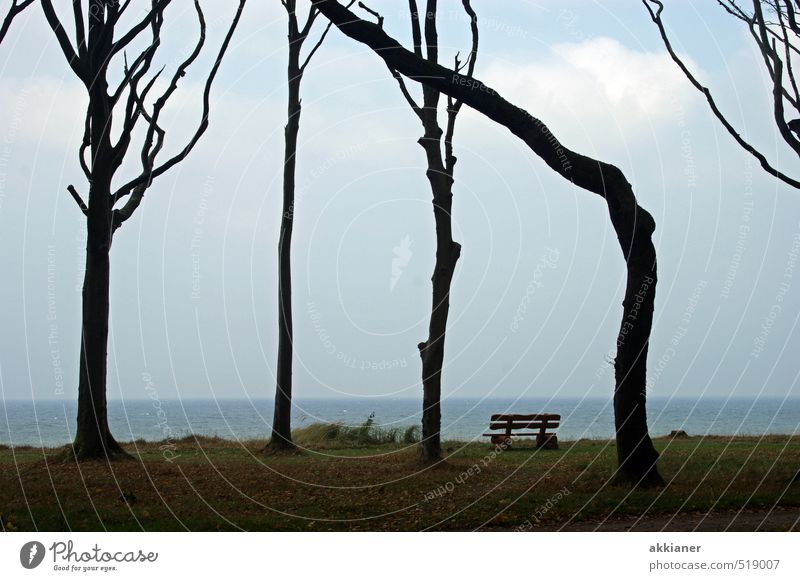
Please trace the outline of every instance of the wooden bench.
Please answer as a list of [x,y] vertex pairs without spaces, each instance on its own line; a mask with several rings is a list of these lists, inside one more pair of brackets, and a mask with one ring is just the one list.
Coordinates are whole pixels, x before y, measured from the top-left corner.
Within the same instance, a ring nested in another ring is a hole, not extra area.
[[559,427],[561,415],[555,414],[493,414],[490,420],[489,432],[482,435],[489,436],[493,445],[502,448],[507,448],[512,445],[512,437],[536,436],[536,448],[557,449],[558,445],[556,434],[547,430],[554,430]]

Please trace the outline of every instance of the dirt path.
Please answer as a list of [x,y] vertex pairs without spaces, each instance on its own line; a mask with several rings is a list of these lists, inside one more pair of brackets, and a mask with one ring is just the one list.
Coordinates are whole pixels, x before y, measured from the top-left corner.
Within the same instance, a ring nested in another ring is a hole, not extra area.
[[697,531],[709,532],[724,531],[748,532],[753,531],[800,531],[800,508],[776,508],[771,510],[751,510],[709,513],[686,513],[640,518],[608,519],[604,521],[572,523],[557,526],[537,527],[532,530],[539,531],[603,531],[672,532]]

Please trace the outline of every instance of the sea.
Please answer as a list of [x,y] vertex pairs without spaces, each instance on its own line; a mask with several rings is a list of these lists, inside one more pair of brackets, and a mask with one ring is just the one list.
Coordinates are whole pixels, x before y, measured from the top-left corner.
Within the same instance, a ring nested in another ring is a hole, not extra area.
[[[118,441],[176,439],[191,435],[213,436],[233,440],[266,439],[269,435],[272,416],[272,400],[207,399],[157,400],[109,400],[109,421],[111,430]],[[770,434],[800,435],[800,399],[773,397],[745,398],[653,398],[648,399],[648,416],[651,436],[667,435],[674,430],[683,430],[692,436],[716,435],[727,436],[736,435],[759,436]],[[449,398],[442,401],[442,434],[444,439],[467,441],[481,439],[492,413],[558,413],[563,417],[558,433],[559,440],[609,439],[614,437],[613,407],[610,399],[586,398],[500,399],[496,398]],[[75,430],[76,402],[47,400],[28,401],[0,401],[0,445],[15,446],[57,447],[71,442]],[[308,399],[294,401],[293,426],[298,428],[319,422],[361,425],[372,415],[374,425],[389,429],[420,424],[422,402],[408,399],[370,398],[348,399]]]

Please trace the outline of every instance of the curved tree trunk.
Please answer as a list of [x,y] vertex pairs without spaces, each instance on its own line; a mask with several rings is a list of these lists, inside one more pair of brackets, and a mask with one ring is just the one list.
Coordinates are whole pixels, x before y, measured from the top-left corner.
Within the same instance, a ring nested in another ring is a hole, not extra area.
[[[638,204],[632,188],[621,171],[614,166],[574,152],[563,146],[543,122],[507,101],[495,91],[474,77],[460,75],[453,71],[420,58],[403,47],[376,25],[361,19],[334,0],[311,0],[313,4],[347,36],[370,47],[384,60],[390,69],[459,100],[507,128],[526,143],[549,167],[578,186],[604,198],[626,262],[628,273],[623,316],[619,337],[625,337],[624,341],[619,341],[616,361],[615,416],[619,465],[617,477],[622,480],[646,485],[662,483],[656,464],[658,455],[648,434],[645,409],[646,397],[645,369],[648,344],[651,330],[656,279],[656,255],[651,236],[655,228],[653,217]],[[636,309],[637,315],[632,331],[627,326],[630,315]],[[649,284],[642,300],[637,299],[644,284]]]
[[655,223],[651,216],[633,201],[628,200],[618,208],[607,196],[610,213],[627,266],[627,278],[625,296],[623,302],[623,316],[617,340],[617,354],[615,360],[615,381],[614,406],[618,464],[616,481],[646,486],[664,484],[657,470],[658,455],[649,436],[646,411],[646,364],[653,317],[657,278],[657,266],[656,253],[652,240]]

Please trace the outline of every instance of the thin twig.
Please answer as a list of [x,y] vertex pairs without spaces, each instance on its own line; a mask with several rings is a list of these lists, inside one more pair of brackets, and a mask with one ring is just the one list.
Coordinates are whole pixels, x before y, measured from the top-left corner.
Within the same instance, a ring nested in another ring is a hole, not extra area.
[[69,192],[84,215],[88,215],[88,208],[83,200],[73,185],[69,184],[67,188],[68,192]]

